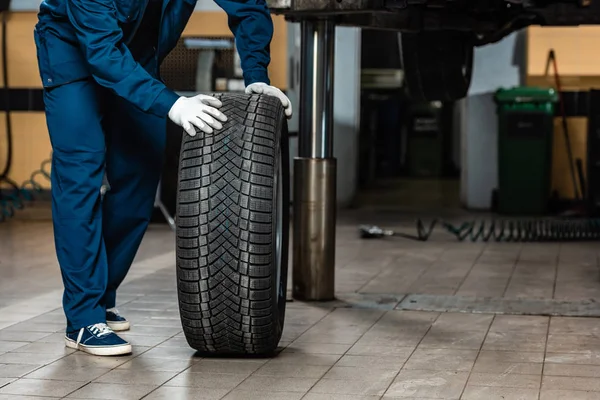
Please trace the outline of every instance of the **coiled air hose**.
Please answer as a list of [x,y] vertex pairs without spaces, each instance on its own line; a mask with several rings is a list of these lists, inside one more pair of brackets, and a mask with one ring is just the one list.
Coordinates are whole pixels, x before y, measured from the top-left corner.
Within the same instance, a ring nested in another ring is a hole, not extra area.
[[360,226],[359,231],[360,237],[364,239],[371,239],[395,236],[420,241],[428,241],[437,225],[440,225],[446,231],[461,241],[469,240],[473,242],[481,241],[486,242],[490,241],[501,242],[544,242],[589,241],[600,240],[600,219],[495,219],[490,221],[476,220],[455,224],[439,219],[435,219],[427,224],[419,218],[416,223],[417,234],[414,235],[382,229],[376,226],[368,225]]
[[33,172],[28,180],[20,186],[13,180],[9,176],[12,165],[13,147],[13,136],[11,116],[10,90],[8,82],[7,47],[7,11],[2,11],[2,54],[4,93],[5,103],[6,143],[7,147],[6,154],[6,163],[0,175],[0,223],[14,216],[16,211],[24,208],[26,202],[34,200],[34,192],[38,192],[42,191],[42,186],[38,180],[40,176],[50,181],[50,171],[46,169],[51,165],[51,159],[46,160],[41,164],[40,169]]

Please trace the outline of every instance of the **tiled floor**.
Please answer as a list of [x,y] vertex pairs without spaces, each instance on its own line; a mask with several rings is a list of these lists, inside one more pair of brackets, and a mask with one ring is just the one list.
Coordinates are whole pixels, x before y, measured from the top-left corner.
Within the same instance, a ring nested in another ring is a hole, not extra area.
[[53,251],[52,232],[50,224],[14,222],[0,225],[0,400],[42,399],[156,399],[296,400],[456,399],[473,400],[577,400],[600,399],[600,319],[535,316],[405,311],[394,308],[406,294],[421,294],[531,299],[553,299],[569,302],[593,299],[600,301],[600,278],[596,243],[565,244],[505,244],[459,243],[442,233],[425,243],[403,240],[364,241],[356,238],[357,223],[397,221],[388,214],[341,214],[337,247],[337,291],[341,301],[325,304],[288,303],[286,326],[279,355],[271,359],[203,359],[195,356],[182,337],[177,307],[172,233],[162,226],[151,227],[132,272],[119,293],[119,310],[133,322],[132,330],[124,336],[134,344],[134,355],[117,358],[98,358],[63,348],[64,317],[60,308],[61,283]]

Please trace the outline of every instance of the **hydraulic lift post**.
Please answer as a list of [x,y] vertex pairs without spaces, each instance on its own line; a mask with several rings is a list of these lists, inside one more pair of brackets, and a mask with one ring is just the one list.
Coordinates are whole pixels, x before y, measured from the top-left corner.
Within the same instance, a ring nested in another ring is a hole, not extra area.
[[333,111],[335,32],[335,22],[330,19],[303,19],[301,23],[301,69],[299,115],[299,145],[298,156],[294,161],[293,259],[293,271],[292,294],[294,298],[301,300],[326,301],[335,299],[335,237],[336,215],[336,160],[333,156]]

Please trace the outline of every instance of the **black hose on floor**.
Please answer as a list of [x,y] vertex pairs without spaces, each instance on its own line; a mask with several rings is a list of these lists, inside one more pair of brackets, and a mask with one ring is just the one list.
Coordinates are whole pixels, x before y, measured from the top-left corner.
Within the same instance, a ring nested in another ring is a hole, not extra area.
[[371,225],[364,225],[359,228],[360,237],[364,239],[373,239],[396,236],[419,241],[425,241],[429,240],[435,228],[439,226],[448,233],[452,235],[459,241],[469,240],[473,242],[481,241],[486,242],[492,241],[499,242],[555,242],[578,241],[591,241],[600,240],[600,219],[497,219],[489,221],[481,220],[474,220],[456,224],[437,219],[427,223],[420,219],[416,223],[416,235],[409,234],[387,230]]

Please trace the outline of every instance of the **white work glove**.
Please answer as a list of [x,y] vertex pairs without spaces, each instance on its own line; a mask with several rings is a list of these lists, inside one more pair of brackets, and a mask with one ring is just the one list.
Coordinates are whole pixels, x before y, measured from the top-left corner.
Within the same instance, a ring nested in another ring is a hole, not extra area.
[[281,90],[277,88],[261,82],[256,82],[258,83],[253,83],[247,86],[245,90],[245,94],[263,94],[273,96],[278,98],[281,102],[285,110],[285,115],[289,120],[292,116],[292,105],[289,99]]
[[214,129],[222,129],[222,122],[227,121],[227,117],[216,109],[222,107],[222,102],[215,98],[210,96],[200,94],[192,97],[181,97],[174,103],[167,116],[176,124],[180,126],[191,136],[196,136],[196,127],[206,133],[210,134],[214,132]]

